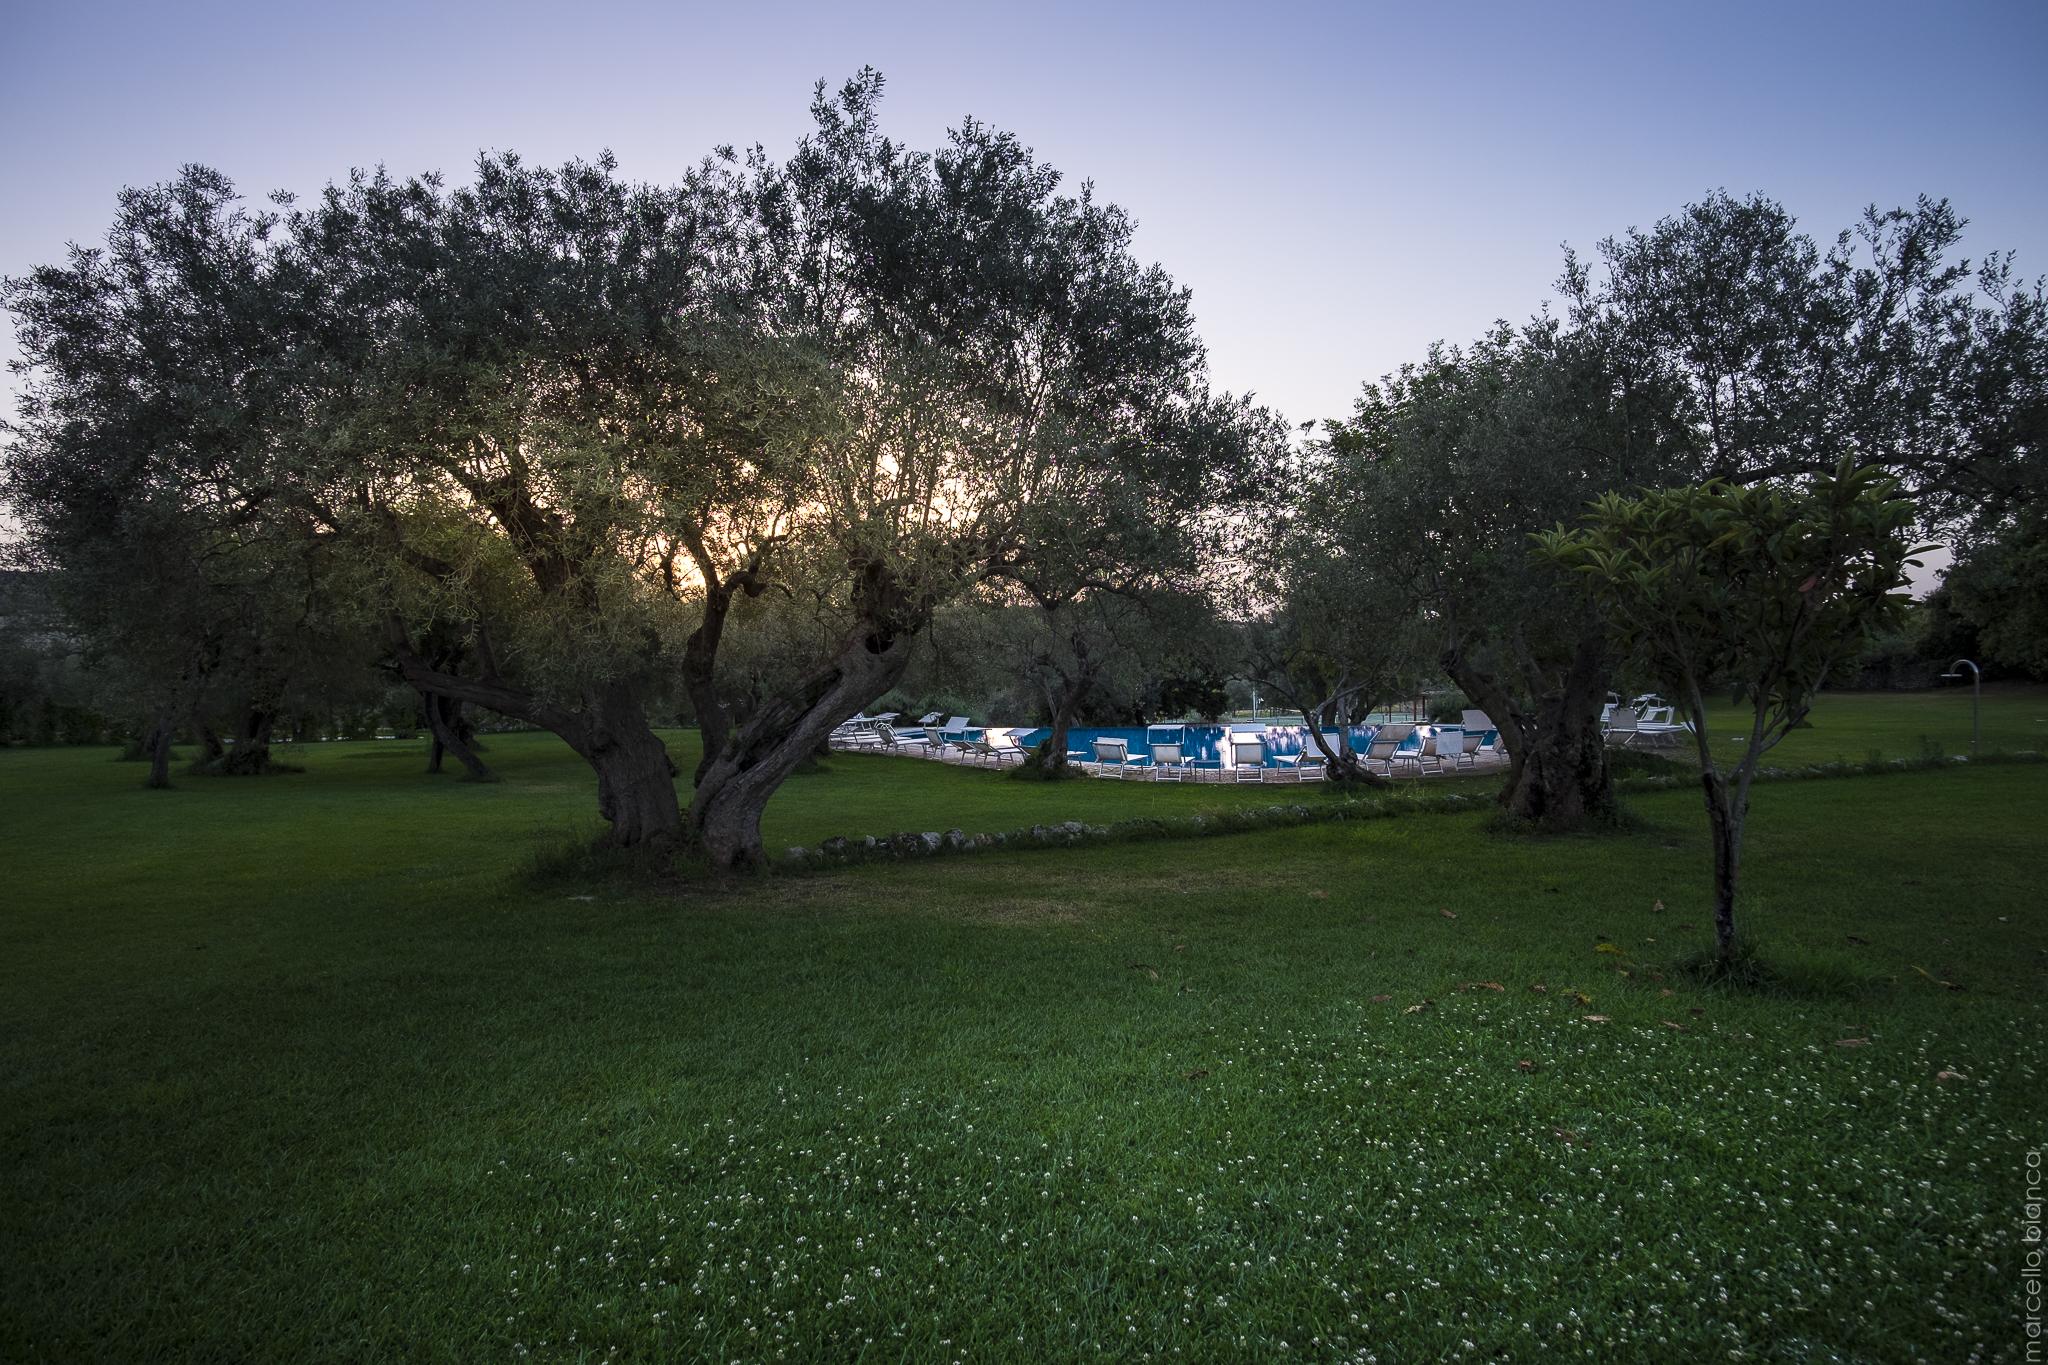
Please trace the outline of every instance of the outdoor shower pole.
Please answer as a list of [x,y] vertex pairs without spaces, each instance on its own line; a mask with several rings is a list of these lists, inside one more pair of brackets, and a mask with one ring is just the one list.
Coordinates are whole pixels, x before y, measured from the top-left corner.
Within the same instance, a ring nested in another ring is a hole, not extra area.
[[[1973,722],[1972,755],[1977,754],[1981,730],[1980,708],[1981,702],[1981,670],[1974,662],[1965,658],[1960,658],[1951,663],[1951,671],[1959,665],[1964,665],[1970,668],[1973,679]],[[1943,675],[1943,677],[1961,679],[1962,674],[1952,671]]]

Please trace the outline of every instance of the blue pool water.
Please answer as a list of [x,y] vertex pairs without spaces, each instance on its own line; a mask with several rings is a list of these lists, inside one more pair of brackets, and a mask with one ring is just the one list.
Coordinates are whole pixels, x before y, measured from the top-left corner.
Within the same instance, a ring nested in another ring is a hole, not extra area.
[[[1132,758],[1149,755],[1152,743],[1180,743],[1183,753],[1198,766],[1223,766],[1226,735],[1235,734],[1239,741],[1263,740],[1266,767],[1280,766],[1280,759],[1298,757],[1305,747],[1313,748],[1305,726],[1257,723],[1232,725],[1210,724],[1116,727],[1076,727],[1069,730],[1067,745],[1070,752],[1085,752],[1092,758],[1094,741],[1099,738],[1126,739]],[[1376,726],[1351,727],[1350,740],[1353,750],[1362,751],[1368,746]],[[1014,734],[1020,745],[1033,749],[1051,733],[1043,727]],[[1339,732],[1334,729],[1324,731],[1333,749],[1338,746]],[[1420,734],[1404,742],[1404,748],[1420,747]]]

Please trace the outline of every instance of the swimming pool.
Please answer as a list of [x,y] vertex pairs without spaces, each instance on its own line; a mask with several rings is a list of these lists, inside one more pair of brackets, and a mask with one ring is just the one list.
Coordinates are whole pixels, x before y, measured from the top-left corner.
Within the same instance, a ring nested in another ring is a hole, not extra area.
[[[1067,747],[1070,753],[1085,753],[1092,758],[1097,738],[1124,739],[1133,758],[1148,756],[1154,744],[1180,744],[1182,753],[1197,767],[1224,767],[1226,736],[1241,742],[1256,740],[1263,743],[1263,767],[1280,767],[1313,746],[1306,726],[1256,722],[1229,724],[1183,724],[1117,727],[1075,727],[1068,730]],[[1013,735],[1026,750],[1034,749],[1051,734],[1048,726],[1014,731]],[[1356,726],[1349,729],[1352,749],[1364,752],[1378,726]],[[1403,742],[1402,749],[1418,749],[1423,741],[1420,729]],[[1339,746],[1339,730],[1327,729],[1325,733],[1333,750]]]

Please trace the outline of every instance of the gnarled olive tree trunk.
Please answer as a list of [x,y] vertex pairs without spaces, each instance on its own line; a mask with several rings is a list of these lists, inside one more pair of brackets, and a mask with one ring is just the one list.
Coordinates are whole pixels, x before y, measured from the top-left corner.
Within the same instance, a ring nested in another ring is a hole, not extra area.
[[740,725],[699,780],[688,813],[689,827],[716,867],[749,870],[763,864],[760,822],[768,800],[797,767],[824,742],[834,726],[888,691],[903,675],[911,656],[911,636],[864,625],[849,634],[831,659],[788,694],[767,700]]
[[1049,779],[1062,778],[1068,771],[1068,737],[1081,705],[1094,685],[1096,670],[1085,664],[1074,676],[1055,672],[1055,681],[1046,681],[1044,689],[1050,713],[1049,736],[1037,749],[1036,759],[1042,774]]
[[553,732],[590,764],[598,779],[599,810],[611,827],[606,842],[619,847],[671,852],[682,843],[683,822],[674,783],[676,768],[648,720],[638,691],[627,682],[591,685],[574,709],[529,694],[499,679],[487,655],[482,676],[472,677],[441,671],[411,649],[402,625],[394,620],[390,627],[399,673],[415,688],[476,704]]
[[1578,641],[1563,677],[1527,702],[1518,699],[1500,677],[1472,665],[1462,651],[1447,651],[1442,660],[1447,673],[1471,699],[1486,711],[1508,746],[1511,769],[1498,801],[1508,815],[1548,830],[1564,830],[1613,817],[1616,808],[1599,716],[1606,694],[1605,644],[1603,635],[1591,631]]
[[610,842],[622,847],[673,851],[682,841],[681,809],[675,787],[676,767],[649,723],[637,693],[632,688],[616,684],[594,690],[581,713],[581,723],[567,739],[597,773],[600,814],[611,824]]

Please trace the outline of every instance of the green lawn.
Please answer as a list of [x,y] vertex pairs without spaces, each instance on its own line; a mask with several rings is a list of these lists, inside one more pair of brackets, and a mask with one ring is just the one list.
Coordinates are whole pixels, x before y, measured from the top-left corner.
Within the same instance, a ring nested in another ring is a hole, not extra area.
[[[872,866],[658,899],[530,879],[529,849],[588,826],[591,780],[551,739],[497,738],[497,786],[421,777],[413,744],[312,745],[303,775],[147,792],[103,751],[0,752],[0,1360],[649,1359],[1449,1358],[2020,1359],[2019,1200],[2024,1154],[2048,1135],[2042,864],[2048,765],[1987,767],[1759,787],[1750,831],[1748,923],[1786,979],[1766,994],[1700,989],[1670,965],[1707,941],[1705,826],[1694,791],[1636,796],[1630,835],[1540,841],[1489,835],[1475,812],[1214,838]],[[1044,786],[904,761],[845,757],[792,784],[770,813],[771,847],[843,833],[1097,820],[1275,798],[1269,793],[1097,783]],[[1943,697],[1828,699],[1796,762],[1947,742]],[[2039,748],[2039,690],[2002,697],[1996,734]]]
[[[1824,696],[1813,714],[1811,726],[1793,732],[1769,754],[1767,763],[1785,765],[1868,759],[1873,753],[1889,757],[1916,757],[1930,750],[1962,755],[1971,751],[1972,701],[1968,684],[1932,692],[1839,693]],[[1993,684],[1984,689],[1981,711],[1981,747],[1984,752],[2020,750],[2048,751],[2048,687],[2024,684]],[[1718,751],[1737,756],[1748,729],[1748,715],[1726,704],[1714,706],[1709,727]]]

